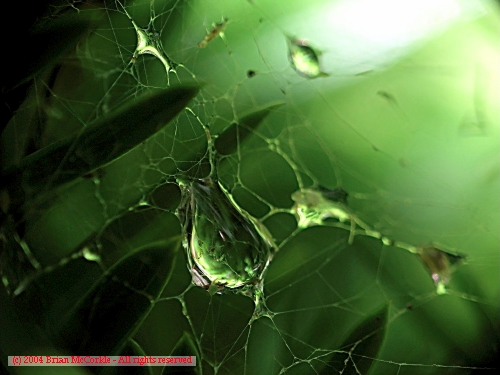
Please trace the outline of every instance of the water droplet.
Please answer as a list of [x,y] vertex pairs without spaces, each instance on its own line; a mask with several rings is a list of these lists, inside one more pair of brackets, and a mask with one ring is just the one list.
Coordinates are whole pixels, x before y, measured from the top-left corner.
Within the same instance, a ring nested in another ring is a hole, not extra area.
[[303,40],[288,38],[289,54],[291,62],[291,65],[298,74],[309,79],[323,76],[327,76],[329,75],[321,71],[319,62],[318,53]]
[[183,187],[186,194],[181,214],[188,236],[186,245],[191,272],[193,276],[193,283],[208,290],[212,294],[219,292],[224,288],[234,289],[254,286],[261,283],[263,274],[269,263],[274,250],[271,238],[266,229],[255,219],[235,204],[228,193],[226,194],[217,183],[209,179],[193,181]]

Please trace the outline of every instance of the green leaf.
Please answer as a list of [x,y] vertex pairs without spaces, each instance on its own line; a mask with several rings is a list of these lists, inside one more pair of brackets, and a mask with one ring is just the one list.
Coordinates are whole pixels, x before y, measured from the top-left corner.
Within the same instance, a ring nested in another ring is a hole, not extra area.
[[[3,69],[0,75],[0,99],[2,103],[0,111],[0,135],[5,126],[24,99],[29,87],[29,82],[36,73],[56,63],[64,53],[70,49],[94,24],[93,18],[88,16],[89,12],[76,15],[67,15],[57,18],[48,18],[49,12],[61,5],[55,3],[59,0],[45,0],[29,3],[29,11],[26,11],[26,4],[22,2],[12,4],[9,14],[22,14],[22,17],[16,17],[16,26],[14,31],[8,19],[9,15],[5,14],[0,33],[3,37],[3,50],[7,52],[10,57],[3,60]],[[45,18],[47,21],[34,27],[37,21]]]
[[272,112],[284,104],[283,103],[273,104],[245,116],[241,119],[239,123],[233,123],[217,137],[214,145],[219,155],[229,155],[234,153],[237,149],[245,140],[245,139],[254,134],[255,130],[259,127],[262,121]]
[[26,58],[14,59],[7,59],[3,62],[8,66],[6,66],[4,72],[9,72],[3,76],[3,92],[8,91],[30,80],[37,74],[46,68],[57,63],[60,57],[76,44],[79,39],[96,23],[88,14],[96,14],[87,12],[70,15],[65,15],[61,17],[41,22],[28,33],[25,40],[19,41],[11,46],[13,50],[9,51],[14,56],[26,56]]
[[58,341],[61,346],[68,348],[74,353],[85,355],[118,355],[154,305],[154,301],[158,298],[169,279],[176,254],[180,244],[180,238],[175,238],[164,244],[146,248],[138,251],[120,262],[101,278],[100,282],[90,291],[70,313],[59,330]]
[[46,347],[50,346],[50,342],[44,333],[36,324],[33,320],[19,313],[17,304],[7,293],[6,289],[2,287],[0,290],[0,304],[2,307],[0,310],[0,351],[2,363],[7,367],[7,356],[11,355],[32,354],[25,351],[39,347]]
[[134,253],[137,249],[163,242],[168,238],[174,238],[181,235],[181,230],[179,220],[175,215],[159,209],[153,209],[144,207],[126,213],[109,224],[99,236],[99,245],[106,251],[101,251],[100,259],[105,267],[113,267],[117,262]]
[[51,145],[23,159],[20,165],[4,173],[0,190],[5,187],[8,191],[14,208],[23,203],[26,198],[22,194],[23,189],[28,196],[35,195],[39,192],[67,183],[115,160],[159,131],[178,115],[198,92],[198,88],[191,86],[183,86],[155,92],[151,95],[147,95],[129,103],[108,116],[98,120],[86,128],[79,134]]
[[[61,249],[51,246],[38,248],[33,247],[28,251],[18,239],[17,234],[11,223],[4,228],[5,241],[3,245],[3,250],[0,254],[0,261],[4,284],[11,295],[19,296],[27,291],[34,294],[31,298],[44,300],[45,304],[58,303],[60,312],[72,308],[73,296],[81,296],[91,287],[102,274],[103,270],[113,267],[117,262],[135,252],[138,248],[142,248],[160,243],[164,243],[166,239],[179,236],[181,232],[179,220],[174,214],[163,210],[144,206],[140,206],[134,210],[125,211],[122,215],[111,221],[103,228],[96,228],[96,232],[90,232],[88,236],[82,237],[82,241],[71,246]],[[40,287],[41,292],[30,292],[30,286],[34,282]],[[78,231],[67,236],[79,236]],[[66,216],[59,220],[67,220]],[[58,321],[60,317],[53,318]]]
[[147,355],[143,348],[140,346],[138,342],[133,339],[129,339],[129,340],[126,347],[125,348],[124,352],[131,353],[130,355],[142,356],[146,356]]
[[196,345],[192,337],[189,333],[185,332],[170,355],[173,356],[191,356],[195,355],[198,362],[196,366],[165,366],[162,373],[164,375],[169,374],[173,375],[188,374],[197,374],[201,369],[201,357],[196,349]]
[[[122,375],[154,375],[153,367],[146,364],[141,366],[111,366],[101,367],[99,373],[101,375],[115,375],[113,374]],[[126,345],[122,351],[119,355],[122,356],[138,356],[143,358],[147,356],[142,347],[133,339],[129,339]]]
[[320,374],[331,374],[333,370],[338,371],[339,367],[343,369],[342,374],[347,375],[351,375],[368,374],[370,368],[372,364],[376,359],[385,335],[388,315],[388,305],[384,305],[372,315],[367,318],[355,328],[333,356]]

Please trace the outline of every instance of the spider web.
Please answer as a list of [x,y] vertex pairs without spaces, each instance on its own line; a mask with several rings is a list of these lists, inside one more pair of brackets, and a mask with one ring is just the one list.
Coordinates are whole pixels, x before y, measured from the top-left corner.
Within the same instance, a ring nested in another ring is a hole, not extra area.
[[[122,236],[126,221],[148,220],[147,212],[161,212],[163,216],[155,231],[174,236],[182,231],[178,216],[182,193],[178,181],[196,181],[216,170],[218,180],[237,211],[247,213],[270,232],[276,249],[263,280],[261,300],[226,289],[214,294],[192,284],[186,253],[173,259],[171,276],[160,297],[149,297],[154,307],[133,338],[147,355],[197,355],[199,374],[363,374],[371,365],[370,374],[465,374],[480,370],[486,372],[498,338],[499,244],[498,114],[492,107],[496,91],[487,75],[497,59],[486,56],[487,42],[466,41],[464,34],[475,32],[475,19],[488,16],[489,3],[469,5],[451,1],[453,12],[420,5],[418,16],[432,19],[418,32],[392,18],[391,45],[377,21],[369,32],[353,25],[345,20],[350,11],[376,12],[368,3],[321,2],[197,1],[106,1],[71,4],[77,12],[99,12],[104,16],[98,28],[87,36],[53,74],[37,76],[31,100],[21,108],[12,123],[29,116],[44,124],[39,149],[81,129],[131,100],[157,88],[193,83],[203,85],[199,94],[170,126],[107,166],[63,190],[29,214],[23,236],[17,239],[22,254],[32,254],[35,273],[17,285],[10,285],[14,294],[22,294],[32,282],[50,276],[73,261],[112,264],[123,255],[118,239],[109,238],[115,227]],[[349,195],[343,209],[357,229],[333,215],[310,225],[301,225],[292,194],[307,189],[317,192],[343,190]],[[452,268],[445,292],[436,289],[431,270],[416,253],[397,246],[399,242],[415,248],[432,244],[466,260]],[[286,40],[291,37],[307,39],[317,51],[325,77],[305,79],[290,66]],[[268,114],[230,154],[220,153],[212,141],[247,115],[266,108]],[[450,41],[475,51],[466,55]],[[382,242],[374,233],[398,243]],[[145,287],[133,291],[147,295]],[[376,338],[383,337],[379,352]],[[361,335],[352,342],[352,331]],[[449,50],[436,54],[445,44]]]

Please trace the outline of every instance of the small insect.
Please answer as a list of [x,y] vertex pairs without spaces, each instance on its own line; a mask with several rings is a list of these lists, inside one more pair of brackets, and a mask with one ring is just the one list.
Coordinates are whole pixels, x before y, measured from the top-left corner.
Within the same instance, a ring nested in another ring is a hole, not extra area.
[[228,18],[223,18],[223,20],[222,21],[215,24],[210,31],[208,31],[203,40],[196,45],[200,48],[205,48],[208,44],[208,43],[219,36],[223,37],[223,32],[228,22]]
[[306,41],[292,38],[287,38],[289,50],[289,54],[292,68],[300,75],[306,78],[312,79],[313,78],[328,76],[328,74],[321,71],[318,55],[308,44]]

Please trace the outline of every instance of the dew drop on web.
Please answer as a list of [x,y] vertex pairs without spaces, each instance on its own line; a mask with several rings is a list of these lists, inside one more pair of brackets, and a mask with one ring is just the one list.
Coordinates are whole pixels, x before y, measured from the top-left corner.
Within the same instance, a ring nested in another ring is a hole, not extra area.
[[288,38],[288,44],[290,60],[292,68],[300,75],[310,79],[329,75],[321,71],[319,60],[318,53],[303,40]]
[[259,290],[263,277],[274,251],[273,242],[268,232],[259,222],[237,206],[232,200],[221,188],[218,183],[210,179],[200,179],[181,184],[185,194],[184,201],[180,211],[187,235],[185,246],[194,284],[208,290],[212,294],[219,292],[223,289],[233,290],[252,295],[257,304],[258,296],[253,296],[253,291]]

